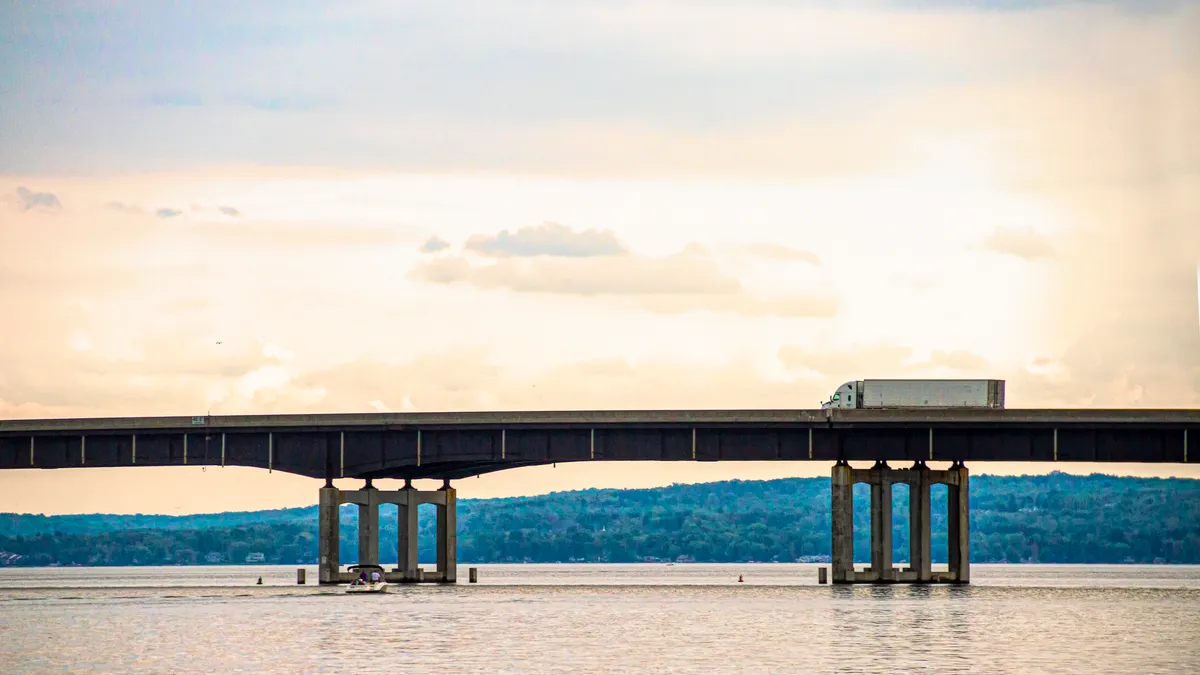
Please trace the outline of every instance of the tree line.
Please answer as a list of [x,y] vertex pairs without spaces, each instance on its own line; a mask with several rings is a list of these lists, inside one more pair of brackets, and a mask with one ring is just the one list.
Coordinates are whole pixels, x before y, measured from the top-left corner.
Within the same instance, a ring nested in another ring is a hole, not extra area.
[[[823,560],[830,553],[830,503],[828,478],[761,481],[731,481],[640,490],[586,490],[523,498],[458,501],[458,560],[465,562],[637,562],[649,559],[724,562]],[[1200,564],[1200,480],[1054,475],[1013,477],[975,476],[971,485],[971,556],[973,562],[1120,563]],[[0,514],[0,566],[226,564],[260,560],[269,564],[314,564],[317,559],[317,514],[315,506],[277,511],[186,516],[40,516]],[[860,484],[855,491],[855,551],[860,563],[869,555],[869,487]],[[894,487],[894,560],[908,560],[907,487]],[[946,561],[946,489],[935,486],[932,497],[934,562]],[[396,507],[384,505],[380,513],[381,563],[396,561]],[[342,563],[357,562],[356,507],[346,506],[341,514]],[[422,562],[433,562],[435,527],[433,506],[422,507],[419,534]]]

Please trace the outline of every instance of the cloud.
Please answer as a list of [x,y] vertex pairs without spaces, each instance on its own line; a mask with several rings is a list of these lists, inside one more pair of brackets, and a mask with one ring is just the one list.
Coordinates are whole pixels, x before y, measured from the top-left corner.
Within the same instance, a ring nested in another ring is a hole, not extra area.
[[1030,227],[1007,227],[998,229],[985,239],[982,246],[985,250],[1017,257],[1032,261],[1054,257],[1055,249],[1047,236]]
[[461,255],[418,262],[408,275],[410,279],[433,284],[464,284],[484,290],[508,290],[513,292],[634,298],[642,308],[659,313],[670,314],[702,309],[751,316],[831,317],[837,313],[838,305],[836,298],[810,294],[793,293],[772,298],[758,297],[748,292],[736,278],[726,275],[703,249],[693,246],[676,254],[659,258],[628,254],[617,257],[569,258],[544,257],[528,258],[505,258],[477,265]]
[[744,251],[752,255],[768,259],[791,262],[803,262],[815,265],[820,265],[819,255],[810,251],[798,249],[775,243],[757,243],[742,247]]
[[142,207],[117,201],[105,203],[105,207],[111,210],[130,215],[144,215],[146,211]]
[[[131,215],[143,215],[148,212],[144,207],[134,204],[130,204],[118,201],[113,201],[105,204],[107,209]],[[163,207],[154,211],[154,215],[160,218],[166,219],[178,217],[185,212],[181,209]],[[238,209],[231,206],[223,205],[215,207],[217,211],[226,216],[236,218],[243,214]],[[188,209],[194,213],[204,212],[205,207],[198,204],[191,204]]]
[[714,262],[705,255],[687,251],[660,259],[634,256],[618,259],[596,258],[574,259],[550,258],[520,259],[503,259],[489,263],[474,265],[463,256],[421,262],[413,269],[413,279],[443,284],[461,282],[483,289],[505,289],[521,292],[556,293],[574,295],[721,294],[739,292],[741,287],[737,280],[721,273]]
[[444,250],[450,247],[450,244],[436,236],[432,236],[424,242],[420,248],[421,253],[432,253]]
[[36,192],[24,186],[18,186],[16,192],[22,210],[28,211],[35,209],[58,210],[63,208],[58,198],[55,194],[47,192]]
[[619,255],[626,252],[611,230],[600,231],[592,229],[577,232],[570,228],[556,223],[546,223],[539,226],[521,228],[514,233],[504,230],[496,235],[474,235],[466,243],[464,249],[491,257],[520,257],[549,256],[577,258],[582,257]]

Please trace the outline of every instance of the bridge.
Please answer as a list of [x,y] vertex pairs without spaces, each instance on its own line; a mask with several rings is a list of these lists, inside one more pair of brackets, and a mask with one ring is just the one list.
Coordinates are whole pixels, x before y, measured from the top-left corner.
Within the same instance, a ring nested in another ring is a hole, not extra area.
[[[1189,463],[1189,436],[1198,439],[1200,410],[1188,409],[915,409],[897,410],[835,409],[831,410],[735,410],[394,413],[13,420],[0,421],[0,469],[153,466],[249,466],[326,480],[320,491],[320,582],[343,583],[350,577],[339,568],[338,513],[342,503],[359,506],[359,562],[378,563],[378,505],[396,503],[400,520],[399,563],[388,579],[403,582],[456,582],[455,492],[449,481],[504,469],[562,462],[609,461],[831,461],[833,583],[969,583],[969,461]],[[930,485],[948,485],[949,566],[946,571],[932,571],[930,551]],[[910,551],[908,568],[892,565],[891,487],[899,482],[910,485]],[[871,485],[871,565],[859,571],[853,564],[853,487],[857,482]],[[428,574],[417,565],[417,506],[433,502],[438,510],[437,569]],[[392,491],[378,490],[371,481],[382,478],[404,479],[404,488]],[[339,490],[331,482],[341,478],[363,479],[362,490]],[[442,479],[441,490],[416,490],[412,479]],[[930,470],[929,461],[951,462],[949,470]],[[849,461],[874,462],[872,468],[851,468]],[[912,463],[895,469],[887,462]]]

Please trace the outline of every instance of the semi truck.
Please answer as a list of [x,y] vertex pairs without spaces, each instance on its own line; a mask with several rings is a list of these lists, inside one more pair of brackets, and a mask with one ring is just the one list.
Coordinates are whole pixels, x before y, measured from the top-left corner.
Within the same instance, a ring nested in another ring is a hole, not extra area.
[[838,387],[827,402],[822,403],[822,409],[836,408],[841,409],[857,408],[880,409],[930,408],[980,408],[1003,409],[1005,401],[1005,380],[987,380],[879,379],[850,381]]

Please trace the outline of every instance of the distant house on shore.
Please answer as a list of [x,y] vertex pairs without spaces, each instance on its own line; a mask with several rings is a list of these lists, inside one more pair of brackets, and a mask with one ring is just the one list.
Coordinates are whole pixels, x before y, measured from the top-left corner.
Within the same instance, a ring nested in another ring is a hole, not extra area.
[[247,563],[261,563],[265,562],[265,555],[261,552],[251,552],[246,556],[245,561]]

